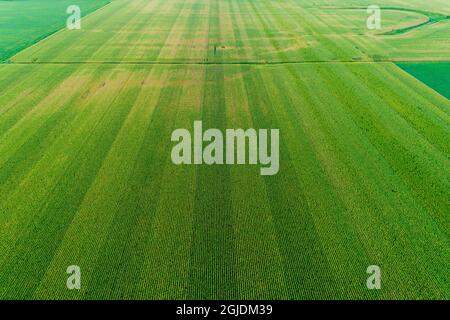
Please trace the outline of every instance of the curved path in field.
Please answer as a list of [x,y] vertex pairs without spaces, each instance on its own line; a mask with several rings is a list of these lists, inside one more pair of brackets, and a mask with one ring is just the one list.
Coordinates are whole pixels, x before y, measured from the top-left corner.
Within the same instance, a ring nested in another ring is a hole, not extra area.
[[421,14],[427,16],[427,21],[418,23],[407,27],[392,30],[388,32],[382,33],[382,35],[394,35],[403,34],[415,29],[416,29],[442,21],[450,19],[450,16],[432,12],[420,10],[409,9],[393,7],[385,7],[381,9],[387,10],[398,11],[412,12]]
[[[449,15],[433,12],[422,10],[411,9],[398,7],[381,7],[382,10],[397,11],[410,12],[420,14],[427,17],[427,21],[421,21],[406,27],[391,30],[387,32],[381,33],[381,35],[394,35],[403,34],[415,29],[421,28],[427,25],[429,25],[446,20],[450,19]],[[335,8],[331,7],[327,7],[327,9],[355,10],[366,10],[366,7],[339,7]]]

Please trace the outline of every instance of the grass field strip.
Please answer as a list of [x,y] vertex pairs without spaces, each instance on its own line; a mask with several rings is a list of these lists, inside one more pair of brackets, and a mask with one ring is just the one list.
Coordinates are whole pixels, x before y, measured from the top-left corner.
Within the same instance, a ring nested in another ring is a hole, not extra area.
[[[190,44],[185,41],[167,43],[168,48],[178,51],[170,61],[160,56],[159,61],[176,63],[185,62],[208,63],[217,61],[213,54],[202,58],[197,54],[205,50],[210,53],[223,51],[224,55],[219,62],[252,63],[319,61],[350,61],[354,60],[373,61],[413,61],[421,60],[436,61],[440,60],[449,61],[445,51],[448,45],[443,43],[442,51],[433,50],[419,57],[414,55],[405,56],[406,46],[411,44],[407,37],[377,35],[378,29],[367,34],[366,24],[367,14],[361,10],[340,10],[340,12],[349,11],[343,16],[335,15],[330,9],[324,10],[305,7],[294,1],[279,3],[261,1],[251,6],[243,3],[239,8],[226,7],[220,12],[221,16],[229,15],[245,17],[249,28],[254,32],[258,19],[271,20],[270,24],[263,22],[266,33],[257,37],[250,33],[246,38],[229,42],[231,30],[238,28],[233,20],[225,26],[223,43],[211,43],[205,47],[203,43],[202,35],[207,33],[205,20],[208,14],[197,4],[180,18],[184,20],[195,18],[197,23],[202,22],[198,32],[190,33],[186,40],[193,38]],[[120,62],[113,58],[112,48],[118,33],[112,34],[119,19],[129,19],[120,32],[136,35],[142,30],[140,39],[134,42],[134,50],[125,55],[118,50],[116,56],[121,56],[121,62],[141,62],[156,63],[155,59],[149,59],[161,44],[158,34],[144,29],[153,26],[151,12],[154,8],[145,9],[135,15],[135,19],[130,22],[128,13],[141,5],[139,1],[132,6],[127,6],[125,1],[117,0],[88,17],[83,18],[83,28],[79,30],[66,30],[53,37],[51,49],[45,45],[50,39],[43,40],[37,50],[30,48],[10,59],[11,62]],[[383,13],[384,24],[395,24],[399,15],[412,13],[413,9],[396,10],[394,15],[389,8]],[[237,52],[240,44],[260,48],[244,59],[240,58]],[[426,37],[426,33],[432,32],[434,28],[445,29],[445,23],[441,22],[428,30],[423,31],[424,35],[419,41],[425,43],[436,36]],[[329,36],[335,29],[344,31],[338,44]],[[161,11],[168,15],[175,15],[179,9],[175,6]],[[276,39],[277,43],[275,47],[260,36]],[[405,23],[414,23],[414,18],[406,18]],[[100,20],[105,27],[102,29],[96,28]],[[328,48],[328,53],[318,58],[326,47]],[[159,33],[167,33],[169,29],[161,29]],[[353,33],[348,33],[348,29],[351,25]],[[309,21],[318,21],[311,25]],[[355,49],[354,42],[359,43]],[[425,51],[427,46],[421,46]],[[433,57],[433,52],[439,53]]]
[[[98,62],[46,62],[10,62],[4,63],[10,65],[84,65],[82,64],[91,65],[164,65],[179,65],[183,66],[196,65],[269,65],[298,64],[351,64],[349,63],[358,64],[389,63],[401,63],[416,62],[414,61],[405,61],[401,60],[397,61],[391,60],[364,61],[344,60],[322,61],[319,60],[315,61],[268,61],[264,62],[260,61],[244,61],[222,62],[218,61],[214,62],[201,61],[197,62],[169,62],[151,61],[129,62],[118,61]],[[450,62],[450,60],[441,60],[437,61],[431,60],[422,60],[421,63],[441,63]]]

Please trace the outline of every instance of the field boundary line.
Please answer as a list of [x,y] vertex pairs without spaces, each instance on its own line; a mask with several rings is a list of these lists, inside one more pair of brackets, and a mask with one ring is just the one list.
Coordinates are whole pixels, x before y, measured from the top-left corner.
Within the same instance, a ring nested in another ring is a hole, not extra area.
[[379,60],[375,61],[369,60],[365,61],[343,60],[336,60],[324,61],[319,60],[315,61],[227,61],[189,61],[185,62],[169,61],[166,62],[162,61],[104,61],[37,61],[33,62],[29,61],[14,61],[5,62],[0,64],[7,65],[169,65],[167,66],[174,65],[228,65],[273,65],[296,64],[365,64],[388,63],[450,63],[450,60]]

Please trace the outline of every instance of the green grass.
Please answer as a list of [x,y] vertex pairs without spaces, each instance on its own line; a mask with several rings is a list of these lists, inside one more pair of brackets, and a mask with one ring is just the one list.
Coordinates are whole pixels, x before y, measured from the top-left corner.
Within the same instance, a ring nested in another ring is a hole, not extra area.
[[401,68],[415,77],[441,94],[449,99],[450,99],[450,62],[443,62],[441,63],[398,63],[397,65]]
[[[2,0],[0,3],[0,61],[6,60],[21,50],[34,44],[64,27],[69,16],[66,11],[69,6],[74,4],[74,2],[69,0],[18,0],[6,1]],[[80,8],[82,17],[85,16],[109,2],[108,0],[78,0],[76,3]]]
[[[412,61],[448,59],[448,31],[439,23],[401,35],[383,36],[364,30],[366,16],[354,10],[321,10],[324,5],[362,6],[365,1],[316,1],[314,5],[292,0],[283,2],[230,0],[116,1],[84,19],[82,31],[63,31],[13,56],[9,64],[0,65],[0,284],[0,299],[346,299],[448,299],[450,221],[448,216],[450,101],[390,62],[405,57]],[[194,120],[202,120],[205,128],[280,128],[280,172],[274,176],[260,176],[258,166],[174,166],[171,161],[171,132],[177,128],[192,128]],[[382,268],[382,290],[366,290],[366,268],[374,263]],[[82,290],[66,290],[67,265],[80,265],[82,273]],[[390,12],[388,20],[394,27],[416,20],[417,14]],[[436,12],[445,1],[416,1],[409,5]],[[373,55],[382,55],[385,62],[374,62]],[[403,1],[390,1],[398,7]]]
[[391,7],[385,7],[382,9],[392,10],[396,10],[413,12],[421,14],[427,17],[427,20],[410,26],[397,29],[384,33],[386,35],[394,35],[403,34],[416,29],[424,27],[428,25],[433,24],[444,21],[450,19],[450,15],[442,14],[420,10],[415,10],[399,8]]
[[[85,19],[81,30],[60,33],[34,47],[20,53],[10,60],[17,62],[129,62],[188,63],[221,62],[256,62],[317,61],[362,61],[385,60],[407,61],[414,60],[447,60],[450,44],[447,40],[450,36],[449,19],[420,29],[412,33],[394,36],[379,35],[377,30],[371,31],[366,28],[367,14],[362,10],[343,10],[306,5],[292,0],[283,2],[265,1],[246,1],[228,6],[225,1],[221,6],[220,13],[210,13],[207,3],[189,2],[183,5],[181,1],[165,4],[158,1],[129,3],[125,1],[115,1],[91,17]],[[389,10],[383,13],[383,31],[402,28],[422,19],[423,15],[413,11]],[[220,39],[215,31],[209,30],[211,14],[213,19],[222,21]],[[433,11],[443,15],[448,14],[437,0]],[[233,37],[237,29],[242,38]],[[170,34],[170,41],[165,41]]]

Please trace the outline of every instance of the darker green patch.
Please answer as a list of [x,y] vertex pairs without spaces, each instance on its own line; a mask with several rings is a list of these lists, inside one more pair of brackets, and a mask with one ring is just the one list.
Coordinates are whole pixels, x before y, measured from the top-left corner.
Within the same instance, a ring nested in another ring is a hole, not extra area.
[[[25,48],[29,47],[47,37],[53,34],[65,26],[67,19],[70,15],[66,11],[69,6],[75,4],[70,0],[62,0],[58,1],[52,0],[48,0],[32,1],[29,0],[25,1],[0,1],[0,62],[3,62]],[[79,0],[75,3],[80,7],[82,18],[103,6],[109,3],[109,0]]]
[[[188,299],[230,299],[237,296],[237,291],[235,261],[235,239],[231,203],[231,187],[229,166],[209,166],[204,164],[198,167],[196,174],[196,189],[193,222],[194,227],[192,237],[189,282],[186,292]],[[219,64],[205,68],[205,86],[202,107],[202,119],[204,128],[217,128],[224,132],[227,126],[225,95],[224,86],[224,67]],[[211,3],[208,36],[209,47],[213,48],[215,43],[220,43],[220,14],[218,2]],[[223,53],[219,50],[214,56],[212,51],[208,51],[208,59],[221,62]]]
[[444,96],[448,99],[450,99],[450,62],[436,62],[434,63],[398,63],[397,65],[405,71],[409,73],[418,79],[422,82]]

